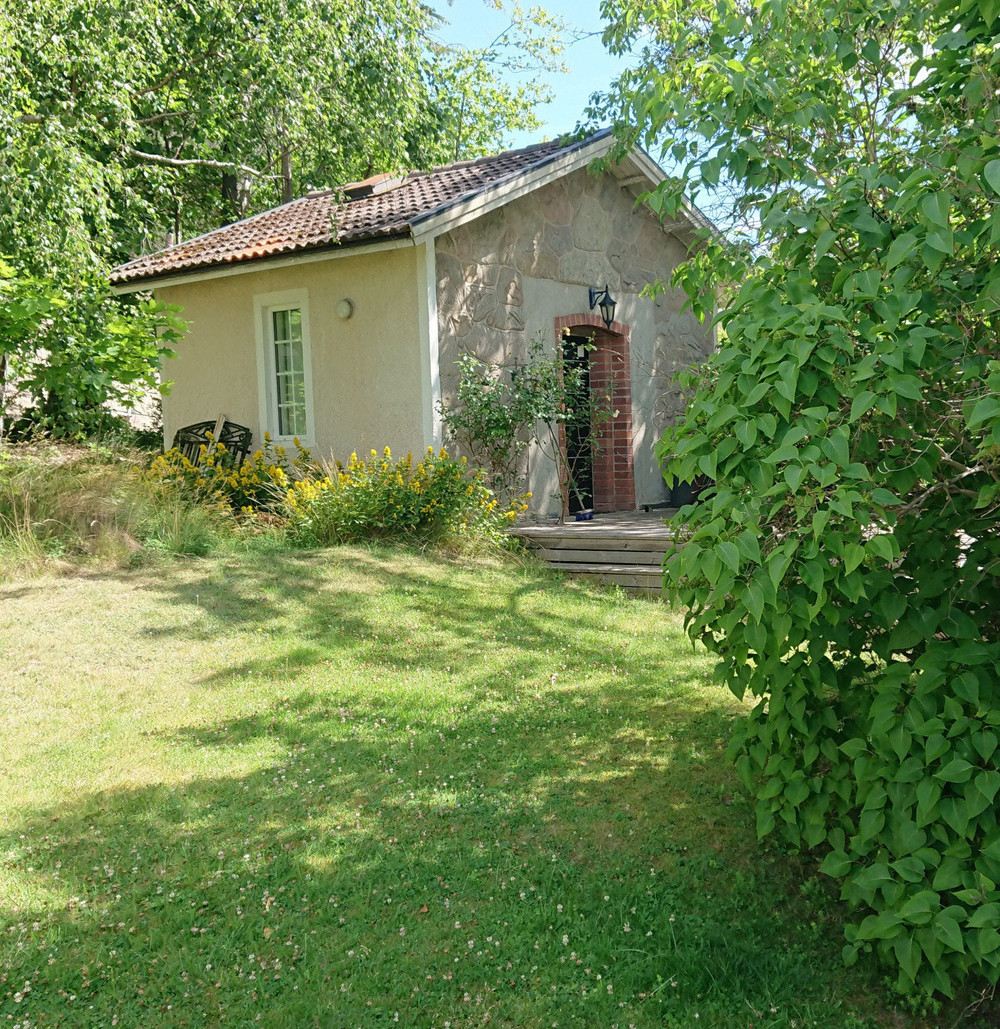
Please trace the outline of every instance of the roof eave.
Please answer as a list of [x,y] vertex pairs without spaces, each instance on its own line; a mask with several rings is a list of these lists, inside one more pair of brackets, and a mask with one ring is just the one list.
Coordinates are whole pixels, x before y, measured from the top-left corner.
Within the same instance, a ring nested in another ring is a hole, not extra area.
[[269,255],[265,255],[231,262],[206,263],[187,269],[173,270],[111,284],[111,291],[116,295],[124,295],[204,280],[243,274],[367,253],[386,251],[413,245],[413,239],[408,229],[402,232],[395,232],[380,238],[366,237]]

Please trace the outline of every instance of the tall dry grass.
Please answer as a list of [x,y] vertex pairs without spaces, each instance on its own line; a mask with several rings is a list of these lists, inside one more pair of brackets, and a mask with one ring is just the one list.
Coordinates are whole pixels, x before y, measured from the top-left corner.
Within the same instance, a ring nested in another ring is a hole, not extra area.
[[154,554],[204,555],[230,543],[239,530],[232,515],[222,509],[199,504],[169,485],[151,480],[143,472],[149,456],[132,449],[32,444],[0,448],[0,580],[37,574],[45,570],[85,564],[104,566],[141,563]]

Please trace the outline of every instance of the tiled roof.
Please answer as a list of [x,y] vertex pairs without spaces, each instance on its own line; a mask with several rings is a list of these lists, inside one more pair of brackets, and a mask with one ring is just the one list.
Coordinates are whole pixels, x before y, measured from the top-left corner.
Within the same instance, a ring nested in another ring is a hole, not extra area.
[[406,237],[415,222],[502,185],[535,168],[610,133],[607,129],[595,136],[563,146],[555,140],[496,155],[405,175],[397,185],[383,177],[350,187],[317,192],[153,254],[139,257],[112,270],[111,283],[119,285],[207,268],[291,254],[295,252]]

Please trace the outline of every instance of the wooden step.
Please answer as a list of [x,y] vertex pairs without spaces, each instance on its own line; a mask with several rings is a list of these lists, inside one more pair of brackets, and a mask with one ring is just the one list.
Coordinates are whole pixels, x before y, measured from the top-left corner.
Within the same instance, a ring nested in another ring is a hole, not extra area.
[[560,571],[573,577],[603,584],[620,586],[629,591],[658,594],[662,592],[663,574],[659,566],[652,565],[590,564],[562,564],[558,566]]
[[581,551],[608,551],[665,553],[673,548],[675,542],[669,537],[656,538],[625,537],[602,534],[601,536],[561,535],[548,534],[544,536],[521,531],[516,534],[532,545],[547,549],[571,549]]
[[598,516],[592,522],[518,526],[510,531],[522,539],[541,561],[571,576],[619,586],[630,592],[662,596],[662,563],[671,559],[675,546],[675,529],[655,515],[637,512]]
[[552,565],[585,562],[592,564],[647,565],[659,567],[665,552],[647,549],[637,550],[599,549],[567,548],[563,549],[555,549],[545,546],[534,550],[535,556]]

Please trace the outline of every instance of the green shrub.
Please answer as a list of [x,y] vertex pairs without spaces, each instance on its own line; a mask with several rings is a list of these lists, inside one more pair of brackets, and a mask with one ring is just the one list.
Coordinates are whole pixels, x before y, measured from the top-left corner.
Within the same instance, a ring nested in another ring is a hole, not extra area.
[[247,513],[270,509],[281,504],[293,480],[314,474],[309,451],[301,447],[296,439],[296,457],[290,458],[285,447],[271,445],[270,438],[265,433],[265,446],[251,455],[237,467],[232,455],[222,443],[202,447],[199,463],[192,462],[176,447],[157,457],[151,464],[148,475],[151,480],[170,483],[199,502],[223,502],[235,511]]
[[[558,468],[561,481],[582,507],[587,505],[581,490],[585,471],[580,454],[571,454],[565,444],[566,432],[588,432],[595,454],[602,446],[607,425],[616,414],[609,393],[591,390],[586,365],[565,360],[560,346],[552,355],[538,337],[529,342],[526,362],[509,366],[488,364],[469,354],[462,354],[457,361],[459,372],[454,401],[441,406],[441,414],[450,439],[469,453],[488,475],[488,484],[498,495],[517,498],[523,487],[522,469],[528,448],[534,446]],[[594,350],[592,341],[585,348]]]
[[504,538],[503,531],[526,506],[521,499],[502,510],[492,492],[484,484],[482,471],[468,471],[465,459],[455,460],[443,450],[437,453],[430,447],[422,460],[414,464],[413,454],[394,462],[387,446],[381,456],[373,449],[367,462],[352,454],[347,466],[338,465],[332,474],[321,477],[307,477],[294,481],[286,493],[286,506],[293,535],[302,541],[322,545],[355,541],[411,539],[422,542],[439,542],[447,537],[487,539],[498,543]]
[[[731,750],[755,796],[759,832],[816,857],[858,913],[845,928],[847,961],[874,950],[896,974],[898,990],[915,995],[993,992],[1000,979],[1000,362],[996,361],[1000,323],[1000,57],[997,4],[882,0],[747,4],[693,0],[677,18],[656,17],[657,44],[632,82],[651,89],[632,106],[650,114],[640,138],[664,142],[684,172],[664,182],[650,201],[657,212],[678,213],[686,189],[714,189],[731,236],[718,233],[674,279],[708,312],[726,295],[720,344],[703,377],[682,380],[693,401],[660,450],[682,481],[705,475],[716,483],[687,514],[688,539],[665,570],[692,634],[718,657],[718,675],[737,693],[760,701],[738,731]],[[634,38],[647,29],[640,16],[626,30]]]

